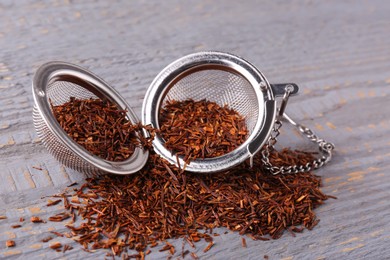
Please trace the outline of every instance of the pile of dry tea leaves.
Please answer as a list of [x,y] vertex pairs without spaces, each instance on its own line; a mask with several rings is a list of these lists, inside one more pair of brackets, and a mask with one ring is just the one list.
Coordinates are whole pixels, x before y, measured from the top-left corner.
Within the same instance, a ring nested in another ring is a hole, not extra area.
[[[223,227],[256,240],[278,239],[287,229],[291,234],[312,228],[319,222],[313,210],[330,197],[320,192],[321,178],[311,173],[305,173],[276,176],[264,171],[260,155],[255,157],[252,169],[247,162],[220,173],[208,174],[196,174],[186,172],[170,164],[156,154],[151,148],[151,139],[141,138],[137,141],[150,150],[150,155],[146,166],[136,174],[124,176],[106,175],[89,178],[79,187],[55,196],[57,200],[47,203],[51,206],[63,202],[65,211],[52,216],[47,220],[59,222],[70,219],[66,226],[70,231],[63,234],[55,234],[73,239],[82,245],[84,250],[110,249],[111,255],[122,255],[124,259],[133,258],[142,259],[151,252],[153,247],[161,245],[160,251],[167,251],[171,257],[177,250],[167,239],[183,238],[192,248],[201,239],[209,243],[202,251],[206,252],[214,246],[213,237],[213,229]],[[166,146],[188,162],[197,158],[207,158],[223,155],[233,150],[244,142],[248,134],[244,118],[231,109],[203,100],[198,102],[188,100],[180,102],[170,100],[162,110],[160,133],[166,141]],[[133,131],[144,127],[139,125],[133,126],[125,119],[125,111],[121,111],[107,101],[71,99],[69,103],[54,107],[53,111],[64,130],[81,145],[90,151],[108,160],[122,160],[131,155],[131,148],[138,144],[134,140]],[[272,151],[270,155],[271,162],[278,166],[296,164],[305,164],[313,160],[313,154],[285,149],[280,152]],[[197,258],[196,252],[184,251],[182,246],[181,257],[190,254],[193,258]],[[61,249],[62,245],[56,245],[56,250],[70,250],[69,246]],[[128,250],[134,250],[138,252],[128,256]],[[247,246],[245,238],[241,238],[243,247]],[[155,130],[147,128],[154,136]]]
[[161,110],[160,117],[160,124],[161,134],[166,142],[165,145],[167,149],[171,150],[179,156],[184,156],[184,161],[188,162],[197,158],[210,158],[223,155],[232,151],[245,142],[248,135],[245,119],[240,114],[226,106],[221,107],[217,103],[204,100],[196,101],[190,100],[180,101],[173,100],[167,102]]
[[52,106],[52,110],[54,115],[61,126],[68,135],[80,145],[93,154],[110,161],[122,161],[130,157],[133,153],[137,144],[139,143],[134,132],[140,127],[132,124],[126,117],[126,111],[118,109],[116,105],[106,100],[96,99],[78,99],[71,97],[69,101],[61,105]]
[[[330,197],[320,191],[321,178],[310,173],[306,173],[275,176],[263,171],[260,156],[256,157],[253,169],[245,163],[228,171],[214,174],[193,174],[181,171],[156,155],[152,154],[145,168],[136,174],[125,176],[107,175],[90,178],[79,188],[71,192],[58,195],[63,198],[66,213],[75,220],[78,215],[82,217],[81,223],[66,224],[70,231],[65,236],[72,237],[87,250],[104,248],[111,249],[112,254],[128,257],[127,249],[139,251],[131,257],[141,258],[150,253],[153,247],[160,243],[164,245],[160,251],[167,250],[172,256],[177,250],[166,240],[170,238],[184,238],[191,246],[195,247],[194,242],[204,239],[209,243],[204,252],[213,247],[213,228],[224,227],[256,240],[278,239],[286,229],[292,233],[301,232],[304,228],[311,229],[319,222],[313,210]],[[305,163],[313,159],[312,154],[284,149],[280,153],[272,152],[271,160],[276,164]],[[190,253],[196,259],[195,252]]]

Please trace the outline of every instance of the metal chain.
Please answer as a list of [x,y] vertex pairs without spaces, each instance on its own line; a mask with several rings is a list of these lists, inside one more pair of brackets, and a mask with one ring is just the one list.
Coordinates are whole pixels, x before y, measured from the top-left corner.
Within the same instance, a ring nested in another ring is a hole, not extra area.
[[[280,174],[288,174],[293,173],[308,172],[314,169],[318,169],[330,161],[332,157],[332,152],[334,148],[333,144],[322,139],[317,136],[312,130],[307,127],[297,123],[291,119],[288,115],[284,113],[289,97],[292,92],[291,86],[287,85],[285,91],[281,105],[279,109],[278,118],[274,124],[273,131],[270,136],[262,151],[262,160],[264,168],[270,171],[273,175]],[[269,158],[270,154],[270,149],[274,149],[274,145],[277,143],[277,138],[280,134],[280,129],[282,126],[281,120],[285,120],[294,126],[304,135],[311,141],[318,144],[319,149],[322,154],[319,158],[305,164],[305,165],[275,166],[271,163]]]
[[289,117],[285,114],[283,114],[283,118],[293,125],[297,127],[300,132],[304,135],[311,141],[318,144],[319,149],[322,154],[322,156],[314,160],[303,165],[278,166],[274,166],[270,161],[269,157],[270,153],[270,149],[274,149],[274,145],[275,145],[277,141],[277,137],[279,136],[282,123],[280,120],[276,120],[273,130],[269,139],[264,147],[262,151],[262,158],[263,166],[268,170],[274,175],[279,174],[291,174],[297,173],[308,172],[314,169],[318,169],[330,161],[332,157],[332,152],[334,148],[333,144],[324,140],[320,138],[309,128],[295,122]]

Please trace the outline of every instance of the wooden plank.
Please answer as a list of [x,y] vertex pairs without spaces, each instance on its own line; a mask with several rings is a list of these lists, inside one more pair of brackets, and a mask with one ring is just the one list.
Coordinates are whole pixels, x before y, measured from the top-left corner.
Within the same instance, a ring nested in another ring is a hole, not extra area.
[[[31,119],[33,100],[31,92],[32,75],[42,63],[52,60],[62,60],[75,63],[90,69],[113,85],[134,108],[139,117],[144,94],[149,84],[162,68],[183,55],[202,50],[219,50],[232,52],[249,60],[265,74],[270,82],[296,82],[301,88],[301,94],[291,99],[287,111],[292,117],[311,127],[322,137],[335,143],[337,148],[333,161],[325,168],[318,171],[324,181],[323,192],[339,197],[328,201],[316,211],[321,221],[316,228],[293,237],[287,234],[277,241],[247,241],[248,248],[242,248],[240,236],[231,232],[215,238],[215,246],[206,253],[202,252],[206,242],[197,246],[196,253],[203,258],[221,259],[232,258],[260,259],[266,254],[271,259],[384,259],[390,256],[388,244],[390,237],[390,204],[389,200],[390,178],[388,173],[390,169],[390,48],[390,2],[377,0],[369,1],[271,1],[259,3],[255,1],[160,1],[55,1],[6,1],[0,4],[0,127],[0,215],[6,215],[8,219],[0,220],[0,257],[31,258],[104,258],[104,252],[86,253],[78,245],[64,238],[54,239],[65,244],[72,243],[75,249],[64,253],[58,253],[48,248],[49,244],[40,242],[52,230],[64,231],[63,223],[34,224],[25,222],[21,229],[11,229],[10,225],[18,222],[20,217],[40,216],[44,218],[60,211],[60,207],[47,208],[45,196],[59,192],[72,182],[83,182],[84,176],[57,163],[39,143]],[[284,146],[310,146],[285,126],[279,142]],[[7,249],[4,242],[8,239],[15,239],[16,247]],[[164,252],[152,252],[151,259],[167,257]],[[171,241],[180,249],[182,241]]]

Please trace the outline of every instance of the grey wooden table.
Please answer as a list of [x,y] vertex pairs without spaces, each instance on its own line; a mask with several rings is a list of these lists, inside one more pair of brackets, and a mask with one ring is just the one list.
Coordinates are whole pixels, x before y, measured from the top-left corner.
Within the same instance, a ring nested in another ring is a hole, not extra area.
[[[21,217],[28,218],[33,215],[46,218],[59,208],[45,206],[47,199],[41,197],[59,192],[72,182],[83,182],[84,176],[57,163],[39,143],[33,126],[31,117],[33,102],[31,88],[32,75],[40,65],[50,60],[61,60],[74,63],[92,70],[114,86],[140,115],[142,100],[148,86],[161,69],[174,60],[186,54],[203,50],[218,50],[231,52],[245,58],[257,66],[271,82],[296,82],[301,88],[301,94],[291,100],[287,109],[292,117],[311,127],[322,137],[335,143],[337,148],[333,161],[326,167],[317,172],[324,180],[323,192],[339,198],[327,202],[315,211],[321,220],[316,228],[293,237],[287,233],[279,240],[265,241],[247,241],[249,248],[243,248],[238,234],[230,232],[215,239],[216,246],[206,253],[202,252],[204,246],[197,247],[197,254],[204,259],[260,259],[266,254],[271,259],[379,259],[390,258],[390,12],[390,2],[377,0],[365,1],[296,1],[55,1],[20,1],[2,0],[0,6],[0,214],[8,218],[0,221],[0,258],[31,259],[47,259],[104,258],[105,252],[87,253],[81,250],[79,244],[73,243],[74,249],[63,254],[49,249],[47,244],[39,241],[53,230],[64,231],[63,224],[49,223],[42,225],[34,225],[26,221],[20,229],[10,229]],[[284,146],[304,146],[305,141],[285,129],[281,141]],[[16,247],[7,248],[4,242],[10,238],[16,241]],[[149,258],[166,258],[166,252],[155,252]],[[72,243],[65,238],[55,238],[59,242]],[[172,242],[181,245],[181,240]]]

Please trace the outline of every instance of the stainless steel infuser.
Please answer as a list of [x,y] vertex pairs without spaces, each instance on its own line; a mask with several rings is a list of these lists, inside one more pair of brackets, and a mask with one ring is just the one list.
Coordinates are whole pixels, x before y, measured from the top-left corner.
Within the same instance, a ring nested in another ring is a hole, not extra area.
[[[157,133],[153,141],[154,151],[172,164],[192,172],[210,173],[225,170],[239,164],[248,159],[252,160],[253,156],[261,150],[261,154],[264,166],[273,174],[295,173],[307,171],[318,168],[327,163],[331,158],[334,146],[324,140],[319,138],[309,129],[294,122],[284,112],[290,95],[298,93],[298,86],[292,83],[284,84],[270,84],[261,72],[254,66],[245,60],[234,55],[222,52],[199,52],[181,58],[170,64],[160,72],[151,84],[145,96],[142,109],[142,123],[159,129],[159,121],[160,111],[167,100],[183,101],[188,99],[213,101],[222,106],[226,105],[244,116],[249,132],[247,140],[234,150],[224,155],[213,158],[199,159],[192,160],[188,165],[164,146],[165,140]],[[128,160],[121,162],[110,162],[93,155],[80,146],[70,138],[58,124],[52,113],[49,102],[58,105],[68,101],[71,96],[79,98],[105,98],[115,103],[121,108],[128,111],[127,116],[132,123],[137,123],[138,119],[122,97],[111,87],[101,79],[86,70],[74,65],[60,62],[52,62],[42,66],[35,75],[33,82],[33,91],[35,103],[34,112],[34,124],[39,136],[49,151],[62,163],[69,167],[82,172],[105,172],[119,174],[127,174],[137,172],[146,162],[149,153],[140,147]],[[269,149],[275,144],[283,119],[294,125],[313,142],[317,143],[322,153],[321,157],[312,162],[305,165],[284,167],[274,167],[269,160]],[[276,99],[279,95],[282,99],[278,109]],[[149,135],[147,131],[138,134]]]
[[131,157],[124,161],[118,162],[108,161],[94,155],[79,145],[63,130],[52,112],[51,105],[59,105],[69,101],[70,97],[81,99],[97,98],[106,99],[114,103],[121,109],[127,111],[126,115],[130,122],[134,124],[140,122],[131,108],[121,96],[110,86],[100,78],[88,71],[78,66],[72,64],[61,62],[51,62],[41,66],[37,71],[34,77],[32,85],[35,104],[33,111],[33,120],[35,128],[39,137],[50,153],[59,161],[63,164],[68,167],[87,174],[111,173],[118,174],[128,174],[136,172],[142,168],[146,162],[148,157],[148,151],[138,146]]
[[[180,58],[169,65],[160,72],[151,84],[146,94],[143,104],[142,122],[146,125],[151,125],[159,130],[159,120],[160,110],[167,100],[183,101],[187,99],[200,100],[204,99],[215,102],[221,106],[225,105],[241,114],[245,118],[249,134],[247,140],[233,151],[218,157],[192,160],[187,166],[182,158],[176,158],[175,154],[166,148],[164,139],[158,133],[153,142],[155,151],[171,163],[186,169],[187,171],[208,173],[225,170],[241,163],[249,158],[252,164],[253,156],[263,148],[262,156],[265,167],[274,174],[281,173],[288,173],[308,171],[322,166],[330,160],[333,145],[315,136],[311,130],[292,121],[284,112],[290,95],[298,93],[298,86],[292,83],[282,84],[270,84],[261,72],[254,66],[245,60],[232,54],[220,52],[200,52]],[[276,141],[282,119],[286,119],[298,127],[300,131],[312,141],[318,143],[323,156],[310,163],[302,166],[278,167],[272,165],[268,159],[269,150]],[[283,97],[280,107],[278,111],[275,96]]]

